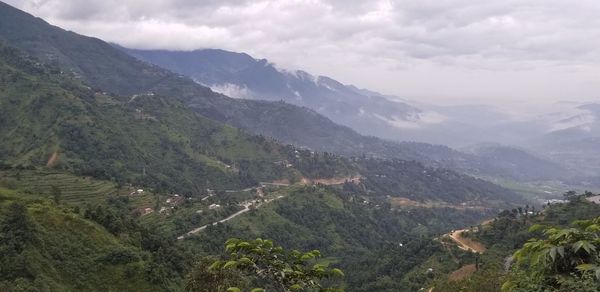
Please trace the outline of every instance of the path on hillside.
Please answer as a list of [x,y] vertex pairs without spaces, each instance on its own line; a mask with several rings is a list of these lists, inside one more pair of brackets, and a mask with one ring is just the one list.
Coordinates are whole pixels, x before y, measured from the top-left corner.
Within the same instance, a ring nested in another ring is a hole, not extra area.
[[[178,241],[197,233],[205,229],[209,226],[224,223],[240,215],[249,211],[251,206],[253,205],[257,208],[273,201],[285,197],[281,195],[278,197],[266,200],[260,203],[256,200],[250,200],[239,204],[245,208],[221,220],[198,227],[182,235],[177,237]],[[349,182],[358,183],[363,176],[356,175],[355,176],[339,177],[327,179],[308,179],[304,178],[298,183],[302,185],[311,184],[315,184],[334,185],[341,184],[348,181]],[[224,192],[240,192],[249,191],[254,189],[259,190],[262,195],[261,187],[268,186],[290,186],[290,183],[280,182],[260,182],[258,187],[252,187],[240,190],[227,190]],[[216,194],[212,194],[202,199],[203,201]]]
[[462,233],[469,231],[469,229],[462,229],[460,230],[456,230],[448,234],[451,239],[456,243],[459,248],[464,250],[469,251],[476,253],[482,253],[487,249],[482,243],[475,241],[470,238],[464,237]]
[[247,201],[241,204],[245,208],[225,218],[212,223],[210,223],[194,229],[181,236],[177,237],[178,240],[181,240],[187,237],[195,234],[203,230],[212,225],[216,225],[220,223],[224,223],[242,214],[251,210],[250,208],[253,204],[257,208],[258,208],[273,201],[285,197],[280,195],[278,197],[266,200],[258,204],[256,200]]

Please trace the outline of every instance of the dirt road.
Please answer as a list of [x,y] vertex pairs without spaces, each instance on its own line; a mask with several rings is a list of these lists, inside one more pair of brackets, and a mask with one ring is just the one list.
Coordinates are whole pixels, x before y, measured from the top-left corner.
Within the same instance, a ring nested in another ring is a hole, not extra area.
[[451,239],[456,243],[458,247],[464,250],[479,253],[483,253],[486,249],[486,247],[482,244],[471,239],[463,236],[463,233],[468,231],[468,229],[463,229],[461,230],[456,230],[448,234]]

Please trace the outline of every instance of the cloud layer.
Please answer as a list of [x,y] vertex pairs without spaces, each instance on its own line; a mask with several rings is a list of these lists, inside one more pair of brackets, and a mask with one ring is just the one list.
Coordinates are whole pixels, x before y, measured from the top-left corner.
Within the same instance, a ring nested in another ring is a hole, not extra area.
[[600,69],[600,2],[593,0],[568,1],[548,0],[504,0],[492,1],[438,0],[374,1],[350,0],[284,0],[280,1],[210,0],[8,0],[9,3],[62,27],[134,48],[177,49],[219,48],[247,52],[257,57],[267,58],[283,67],[304,69],[313,73],[328,75],[343,81],[409,98],[437,101],[462,100],[493,102],[523,99],[551,101],[561,99],[590,99],[598,96]]

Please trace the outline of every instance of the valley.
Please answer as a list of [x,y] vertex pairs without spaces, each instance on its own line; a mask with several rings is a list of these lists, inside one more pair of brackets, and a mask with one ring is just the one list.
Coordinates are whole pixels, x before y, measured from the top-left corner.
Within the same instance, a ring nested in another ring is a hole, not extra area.
[[[562,104],[555,112],[536,112],[526,117],[488,105],[468,104],[448,105],[384,94],[302,70],[286,69],[266,59],[256,59],[248,54],[193,45],[191,50],[163,49],[164,43],[181,44],[158,36],[156,46],[134,49],[50,24],[57,19],[25,12],[47,6],[52,0],[15,7],[0,1],[0,291],[186,291],[190,292],[333,291],[363,292],[380,291],[572,291],[593,292],[599,287],[600,174],[597,166],[598,106],[594,102]],[[140,7],[121,10],[115,4],[114,24],[131,15],[156,21]],[[76,4],[66,1],[44,13],[60,10],[82,21],[96,14],[63,7]],[[211,13],[194,15],[201,28],[212,28],[201,23],[209,20],[218,27]],[[236,19],[222,16],[233,11],[223,8],[216,12],[229,23]],[[427,79],[418,86],[434,88],[433,80]],[[177,35],[177,27],[165,26],[165,31]],[[373,21],[370,13],[355,23]],[[234,38],[216,33],[214,40]],[[272,6],[264,3],[252,9],[266,9]],[[141,41],[145,34],[135,33],[132,37]],[[373,69],[363,68],[365,79]],[[197,40],[190,31],[187,41]]]

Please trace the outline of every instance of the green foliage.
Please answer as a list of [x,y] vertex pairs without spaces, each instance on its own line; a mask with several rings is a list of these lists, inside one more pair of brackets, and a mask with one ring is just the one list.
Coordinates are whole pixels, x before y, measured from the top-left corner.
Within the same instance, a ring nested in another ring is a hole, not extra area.
[[192,292],[217,292],[232,291],[236,289],[231,287],[240,286],[246,286],[248,281],[242,277],[240,271],[232,269],[219,269],[214,267],[213,264],[217,259],[210,257],[203,257],[195,263],[190,273],[186,276],[185,283],[185,290]]
[[[339,269],[330,267],[317,261],[322,256],[318,250],[314,250],[307,252],[301,252],[297,250],[287,251],[280,246],[276,246],[271,240],[259,239],[248,241],[233,238],[227,240],[225,250],[229,257],[224,260],[217,260],[210,266],[210,270],[238,270],[248,277],[255,278],[258,283],[262,283],[277,290],[286,291],[336,291],[340,289],[324,288],[321,283],[322,280],[337,277],[343,277],[344,273]],[[254,292],[264,291],[264,288],[253,288]]]
[[[202,193],[206,188],[223,189],[255,185],[259,182],[298,176],[327,177],[354,172],[352,164],[336,156],[325,154],[297,154],[294,147],[283,146],[263,137],[251,136],[241,131],[209,120],[198,115],[176,100],[152,94],[140,95],[125,99],[113,97],[86,87],[78,81],[23,55],[19,50],[0,45],[0,68],[2,89],[0,93],[0,115],[3,126],[0,130],[0,160],[12,167],[33,168],[47,166],[82,175],[123,183],[127,182],[135,184],[184,193]],[[287,168],[279,161],[294,160],[298,168]]]
[[67,209],[48,202],[9,200],[0,203],[0,290],[5,291],[105,291],[109,290],[128,291],[138,290],[151,291],[168,290],[178,286],[172,282],[164,285],[152,284],[152,275],[148,273],[154,262],[148,254],[132,244],[123,242],[99,226],[78,216]]
[[486,181],[445,169],[440,169],[425,167],[420,163],[413,161],[370,159],[357,159],[361,172],[367,176],[363,182],[364,186],[369,192],[384,196],[388,195],[396,197],[403,197],[418,201],[435,200],[449,202],[458,204],[469,200],[478,204],[507,207],[506,202],[516,203],[523,202],[522,198],[513,192]]
[[[499,213],[497,217],[485,224],[478,227],[478,231],[471,234],[475,240],[481,242],[486,245],[487,249],[480,257],[480,268],[470,276],[458,281],[451,281],[442,276],[431,286],[435,287],[434,291],[500,291],[505,282],[505,290],[512,291],[597,291],[597,283],[592,272],[582,273],[575,268],[572,272],[553,276],[535,274],[530,263],[514,264],[515,259],[510,256],[525,245],[531,237],[545,238],[543,231],[550,225],[557,229],[568,229],[568,223],[580,220],[592,220],[600,214],[600,206],[589,202],[581,198],[576,198],[569,203],[563,204],[556,204],[546,207],[544,211],[540,213],[528,214],[524,213],[520,215],[517,207],[513,211],[507,210]],[[561,262],[560,251],[556,250],[556,260]],[[524,210],[536,210],[531,206],[524,206]],[[465,263],[473,263],[472,259]],[[513,266],[508,274],[506,272]],[[552,260],[549,252],[548,257]]]
[[517,263],[515,276],[504,285],[506,291],[518,289],[525,283],[531,287],[532,283],[523,279],[517,271],[522,269],[527,275],[527,280],[533,279],[536,285],[553,289],[561,290],[565,284],[574,281],[586,281],[590,278],[585,275],[593,275],[598,282],[596,288],[600,288],[600,217],[590,220],[582,220],[574,221],[571,228],[563,228],[532,226],[531,231],[543,229],[544,239],[531,239],[519,250],[514,255]]
[[[293,188],[284,193],[286,197],[249,212],[242,217],[211,227],[184,241],[191,249],[204,251],[209,254],[219,254],[222,244],[230,237],[243,238],[264,237],[271,238],[286,247],[301,250],[310,250],[317,249],[329,257],[318,260],[324,263],[334,263],[347,275],[343,279],[346,291],[410,291],[425,287],[427,282],[432,280],[426,273],[427,269],[432,266],[440,273],[449,272],[458,267],[451,256],[447,255],[441,245],[431,239],[438,234],[482,220],[484,215],[473,211],[459,211],[452,209],[427,209],[393,210],[364,204],[355,197],[333,188],[305,186]],[[433,257],[431,266],[423,263]]]

